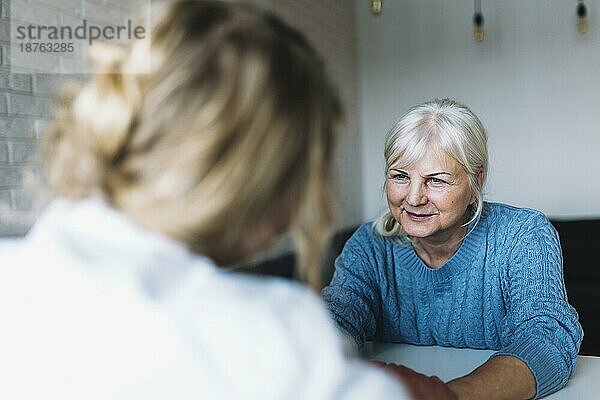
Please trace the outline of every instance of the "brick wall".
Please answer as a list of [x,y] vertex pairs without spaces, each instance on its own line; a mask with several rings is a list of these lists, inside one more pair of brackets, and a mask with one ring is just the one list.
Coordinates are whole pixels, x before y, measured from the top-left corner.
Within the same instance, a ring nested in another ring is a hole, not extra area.
[[27,163],[29,155],[36,144],[40,134],[40,130],[44,120],[48,119],[51,113],[51,100],[47,93],[38,91],[33,74],[13,74],[9,73],[8,56],[10,37],[8,19],[8,0],[2,0],[0,15],[0,47],[1,51],[0,74],[0,235],[22,234],[27,228],[21,217],[30,207],[27,194],[22,184],[23,168]]
[[36,162],[35,158],[37,145],[43,133],[44,126],[52,115],[55,93],[64,83],[74,78],[69,76],[45,74],[9,74],[7,65],[3,64],[0,67],[0,97],[5,101],[6,108],[0,110],[0,236],[13,235],[20,235],[26,232],[29,227],[28,215],[32,208],[31,195],[34,182],[25,183],[25,172],[33,173]]
[[[10,41],[9,16],[19,21],[76,26],[84,18],[90,22],[100,25],[121,21],[135,12],[132,8],[133,1],[100,0],[9,0],[0,0],[0,149],[0,236],[23,235],[30,226],[29,218],[32,207],[32,190],[34,182],[25,183],[24,173],[34,171],[36,164],[35,151],[43,134],[44,127],[52,116],[56,95],[67,82],[86,79],[82,72],[88,72],[89,65],[83,65],[81,61],[71,54],[48,54],[40,58],[33,59],[29,65],[15,62],[14,52],[11,55]],[[25,73],[14,73],[24,71],[31,70]]]
[[[8,9],[11,1],[21,3],[25,0],[0,0],[2,8],[0,17],[0,236],[25,234],[29,225],[24,218],[31,209],[30,190],[25,189],[22,181],[24,168],[31,164],[29,158],[43,134],[43,128],[52,115],[53,99],[58,90],[65,82],[83,77],[63,73],[73,67],[73,58],[61,57],[49,64],[56,66],[56,73],[51,74],[43,73],[11,74],[7,60],[10,42],[10,34],[8,22]],[[355,39],[354,34],[354,2],[346,0],[253,0],[258,3],[278,13],[290,23],[305,32],[324,57],[340,90],[346,112],[346,121],[343,138],[336,157],[338,190],[341,206],[342,226],[354,225],[362,220],[361,174],[358,131]],[[122,5],[128,3],[115,0],[57,0],[40,5],[42,0],[32,0],[31,4],[39,6],[65,23],[72,21],[78,16],[87,15],[89,19],[100,21],[122,11]]]

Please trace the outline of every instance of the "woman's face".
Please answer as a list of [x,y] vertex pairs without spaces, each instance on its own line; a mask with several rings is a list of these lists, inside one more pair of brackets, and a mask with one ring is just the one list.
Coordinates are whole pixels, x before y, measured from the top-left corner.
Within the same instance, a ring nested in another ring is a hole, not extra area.
[[409,237],[445,240],[456,234],[467,220],[467,207],[476,200],[469,186],[467,172],[455,159],[434,145],[428,145],[427,151],[421,159],[411,166],[400,168],[395,165],[401,164],[401,160],[390,167],[387,174],[386,189],[388,205],[393,216],[402,226]]

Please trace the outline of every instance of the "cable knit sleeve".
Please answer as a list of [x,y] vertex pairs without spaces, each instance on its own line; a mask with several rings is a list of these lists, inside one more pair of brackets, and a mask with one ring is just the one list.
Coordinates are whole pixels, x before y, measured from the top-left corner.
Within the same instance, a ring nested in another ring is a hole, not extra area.
[[367,225],[363,225],[347,242],[341,254],[335,261],[335,272],[331,282],[323,291],[323,297],[334,320],[341,329],[347,338],[351,339],[358,348],[362,348],[366,340],[372,338],[375,334],[381,299],[379,285],[376,275],[375,257],[368,257],[369,249],[364,249],[372,243],[366,230],[371,228]]
[[511,355],[520,359],[528,365],[536,380],[536,399],[545,396],[563,387],[575,370],[577,355],[583,334],[576,311],[568,304],[563,275],[562,256],[558,235],[547,219],[540,213],[535,212],[522,222],[510,240],[508,264],[503,277],[502,288],[506,310],[506,316],[501,323],[501,333],[502,349],[493,355]]

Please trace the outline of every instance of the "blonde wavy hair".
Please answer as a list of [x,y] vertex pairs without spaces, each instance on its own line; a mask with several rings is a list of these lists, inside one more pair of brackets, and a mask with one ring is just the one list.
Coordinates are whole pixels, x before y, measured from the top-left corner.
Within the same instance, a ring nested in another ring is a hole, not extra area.
[[[299,259],[301,278],[318,287],[321,257],[333,222],[333,203],[329,181],[336,131],[341,112],[340,102],[326,74],[322,61],[302,35],[273,16],[250,6],[216,1],[176,1],[167,3],[151,34],[151,45],[139,44],[124,52],[116,52],[102,60],[97,74],[81,88],[67,95],[46,133],[42,156],[48,185],[53,195],[77,199],[98,195],[143,226],[185,243],[192,251],[209,256],[222,265],[236,264],[248,259],[259,237],[269,238],[290,227]],[[145,73],[134,73],[141,60],[151,60],[151,69]]]
[[[484,127],[479,118],[465,105],[455,100],[449,99],[435,99],[411,107],[395,124],[389,131],[386,139],[384,155],[386,176],[389,169],[394,165],[401,168],[411,165],[422,158],[430,144],[435,144],[458,162],[466,171],[471,192],[476,200],[475,204],[469,206],[470,218],[464,226],[471,226],[471,231],[480,219],[483,209],[483,189],[488,167],[487,135]],[[372,225],[379,234],[397,238],[400,242],[405,244],[409,241],[400,223],[396,221],[388,208]]]

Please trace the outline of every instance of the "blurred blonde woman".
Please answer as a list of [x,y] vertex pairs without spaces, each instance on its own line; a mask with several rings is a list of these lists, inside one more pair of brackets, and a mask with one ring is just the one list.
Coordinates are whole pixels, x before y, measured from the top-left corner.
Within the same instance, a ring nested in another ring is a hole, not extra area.
[[[137,46],[101,60],[99,73],[65,100],[45,135],[44,176],[54,197],[24,240],[0,243],[0,399],[19,399],[359,399],[408,398],[401,383],[383,371],[345,357],[340,340],[316,294],[290,282],[238,275],[218,267],[244,263],[281,233],[292,229],[303,266],[316,266],[332,220],[328,178],[341,106],[320,60],[303,36],[271,15],[235,3],[178,1],[168,3],[153,31],[151,47]],[[150,71],[134,73],[140,61],[151,60]],[[304,267],[304,278],[313,283],[319,272]]]

